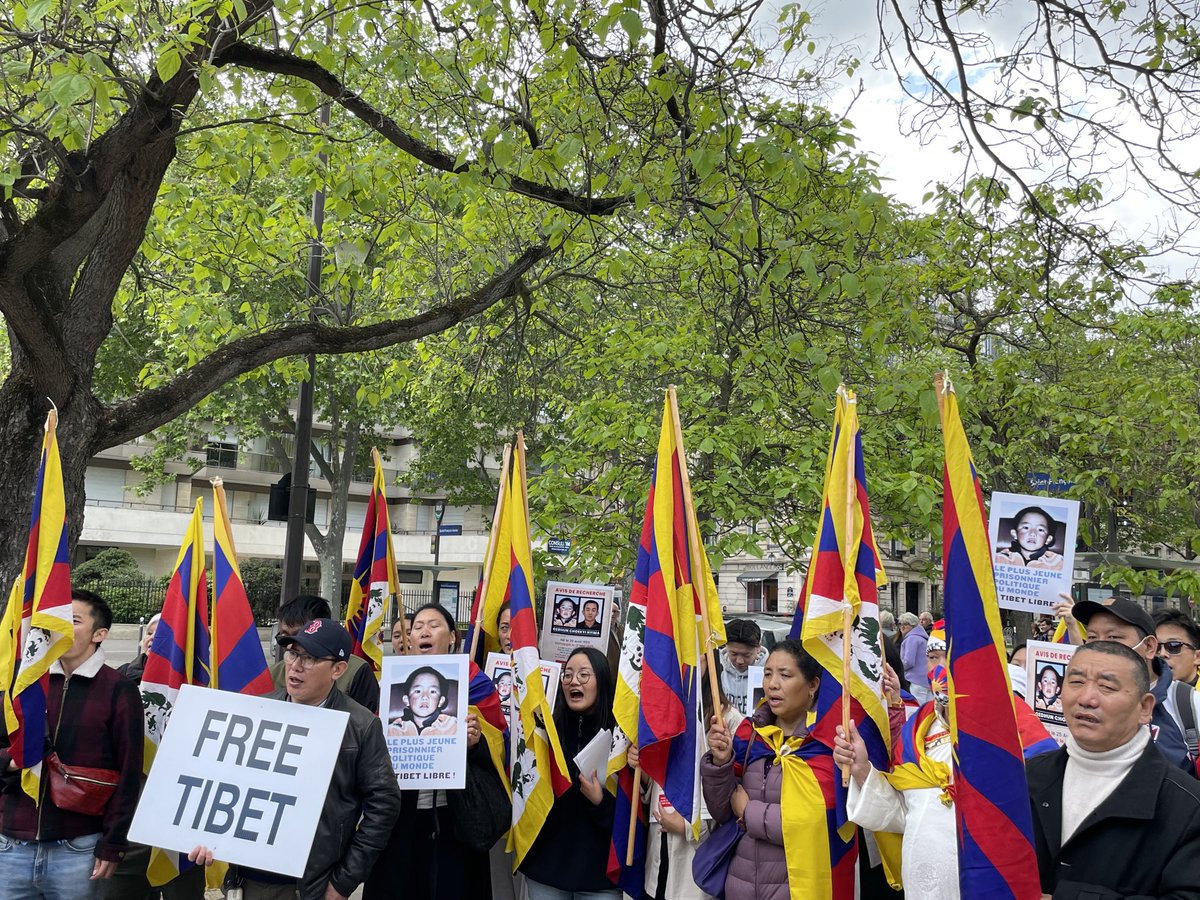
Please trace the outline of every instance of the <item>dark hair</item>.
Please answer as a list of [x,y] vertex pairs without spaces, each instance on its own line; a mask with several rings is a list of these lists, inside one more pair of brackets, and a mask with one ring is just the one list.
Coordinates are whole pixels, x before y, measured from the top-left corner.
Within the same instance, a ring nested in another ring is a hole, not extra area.
[[891,666],[899,681],[901,690],[910,691],[910,683],[905,674],[903,660],[899,650],[895,642],[885,634],[883,637],[885,661]]
[[[1011,517],[1012,529],[1015,530],[1023,517],[1029,514],[1036,514],[1042,516],[1047,524],[1048,537],[1042,549],[1050,548],[1055,543],[1058,524],[1054,518],[1039,506],[1027,506]],[[1019,548],[1019,542],[1013,541],[1013,550]]]
[[86,589],[76,588],[72,590],[72,600],[82,602],[88,605],[93,619],[93,633],[100,629],[110,629],[113,621],[113,614],[109,604],[99,595]]
[[506,600],[502,602],[497,613],[497,623],[502,615],[506,611],[511,610],[511,604],[509,600]]
[[761,628],[752,621],[744,619],[733,619],[726,626],[726,637],[727,643],[738,643],[747,645],[752,647],[757,646],[761,643]]
[[422,675],[431,674],[437,678],[440,693],[443,699],[448,701],[449,683],[443,674],[431,666],[421,666],[411,672],[403,684],[402,691],[406,696],[410,691],[416,678]]
[[451,648],[451,652],[457,652],[460,639],[454,619],[447,609],[439,603],[435,601],[431,601],[419,607],[413,614],[413,621],[422,612],[429,610],[435,610],[442,615],[449,629],[454,636],[454,643]]
[[497,682],[503,678],[507,678],[511,681],[513,676],[511,670],[506,670],[501,671],[496,674],[495,679]]
[[594,599],[587,599],[582,604],[581,608],[585,608],[589,604],[595,605],[598,611],[600,607],[600,604],[598,600]]
[[1163,625],[1172,625],[1180,628],[1185,631],[1190,641],[1196,648],[1200,650],[1200,628],[1194,620],[1180,610],[1168,609],[1159,611],[1153,614],[1153,620],[1156,628]]
[[1037,678],[1037,693],[1041,692],[1040,684],[1043,677],[1046,672],[1051,672],[1055,677],[1055,681],[1061,691],[1062,684],[1062,676],[1054,666],[1047,664],[1038,671]]
[[1094,641],[1082,645],[1077,648],[1072,659],[1077,659],[1080,654],[1086,652],[1096,652],[1123,658],[1134,665],[1134,676],[1138,693],[1143,695],[1150,691],[1150,680],[1146,661],[1129,647],[1116,641]]
[[570,596],[563,596],[556,600],[555,607],[558,608],[566,603],[570,603],[574,609],[577,607],[575,598]]
[[771,655],[778,652],[784,652],[792,656],[801,672],[808,681],[814,681],[820,678],[822,671],[822,666],[803,647],[798,640],[786,639],[776,643],[771,651]]
[[1009,655],[1008,660],[1011,664],[1017,651],[1026,647],[1026,642],[1020,641],[1015,643]]
[[332,611],[329,602],[320,596],[314,595],[301,594],[280,605],[278,612],[278,621],[289,626],[301,625],[318,618],[332,618]]
[[559,689],[554,716],[555,724],[560,735],[569,729],[580,734],[581,740],[579,744],[580,749],[601,729],[612,728],[614,724],[612,710],[614,695],[614,683],[607,657],[594,647],[580,647],[572,651],[564,662],[564,668],[571,659],[581,654],[586,656],[593,669],[597,690],[595,704],[584,713],[575,713],[566,705],[565,690]]

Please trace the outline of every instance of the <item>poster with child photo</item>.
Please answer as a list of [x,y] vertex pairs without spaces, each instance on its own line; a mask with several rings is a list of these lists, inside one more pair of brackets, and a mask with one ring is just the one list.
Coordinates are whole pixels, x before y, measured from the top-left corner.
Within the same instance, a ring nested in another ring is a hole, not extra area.
[[546,597],[539,648],[541,659],[563,663],[576,648],[586,646],[594,647],[604,654],[607,648],[615,588],[606,585],[549,582],[546,587]]
[[384,657],[381,678],[381,714],[384,719],[384,734],[399,785],[404,790],[437,788],[452,789],[465,787],[468,706],[467,702],[468,660],[464,654],[447,655]]
[[[510,700],[514,693],[513,659],[511,655],[494,652],[490,652],[485,661],[484,671],[493,682],[499,695],[502,710],[506,720],[510,715]],[[561,665],[552,661],[540,660],[540,665],[544,692],[551,709],[554,708],[561,675]]]
[[1060,593],[1070,593],[1071,589],[1079,511],[1079,501],[997,492],[991,495],[989,528],[993,549],[993,565],[999,607],[1043,614],[1051,613]]

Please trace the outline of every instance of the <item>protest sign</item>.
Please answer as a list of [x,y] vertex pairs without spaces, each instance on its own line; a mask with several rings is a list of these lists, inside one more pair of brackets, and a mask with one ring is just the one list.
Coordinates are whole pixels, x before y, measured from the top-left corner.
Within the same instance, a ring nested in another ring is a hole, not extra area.
[[760,666],[749,666],[748,671],[747,685],[748,699],[748,709],[743,711],[750,716],[764,698],[765,694],[763,687],[764,667]]
[[[507,720],[510,715],[510,700],[514,689],[513,662],[511,654],[492,652],[487,655],[484,670],[496,687],[504,716]],[[561,663],[539,659],[544,691],[549,706],[553,710],[561,677]]]
[[447,655],[385,657],[381,676],[381,712],[385,717],[385,738],[401,790],[465,788],[468,700],[468,659],[463,654]]
[[613,607],[614,587],[602,585],[549,582],[547,586],[542,629],[539,645],[540,657],[563,664],[574,649],[587,646],[594,647],[602,653],[606,652]]
[[183,853],[205,844],[219,860],[295,877],[303,875],[349,715],[344,712],[183,684],[128,833],[131,841]]
[[1068,730],[1062,708],[1061,694],[1066,668],[1077,648],[1073,645],[1036,641],[1026,643],[1026,671],[1027,675],[1026,700],[1051,735],[1061,745],[1065,743]]
[[999,607],[1049,615],[1060,593],[1070,594],[1071,588],[1079,510],[1078,501],[996,492],[991,497],[989,532],[993,545],[993,564]]

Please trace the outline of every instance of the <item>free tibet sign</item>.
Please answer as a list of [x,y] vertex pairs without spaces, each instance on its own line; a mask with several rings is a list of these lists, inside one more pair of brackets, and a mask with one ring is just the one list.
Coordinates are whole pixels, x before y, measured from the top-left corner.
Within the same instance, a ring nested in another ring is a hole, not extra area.
[[298,878],[303,874],[348,719],[348,713],[184,684],[180,691],[128,834],[131,841],[185,853],[202,844],[212,850],[214,859]]

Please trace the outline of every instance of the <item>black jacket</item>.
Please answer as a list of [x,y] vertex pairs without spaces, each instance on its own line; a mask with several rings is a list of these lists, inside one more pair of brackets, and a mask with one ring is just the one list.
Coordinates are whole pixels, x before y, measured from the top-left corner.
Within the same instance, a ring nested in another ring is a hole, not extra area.
[[[366,879],[378,855],[385,846],[400,810],[400,795],[379,718],[335,688],[327,705],[328,709],[348,711],[350,715],[304,874],[298,886],[301,900],[323,900],[327,883],[331,883],[339,893],[348,896]],[[275,699],[286,699],[286,695],[274,694]]]
[[1153,897],[1174,900],[1200,900],[1200,783],[1169,764],[1151,742],[1116,789],[1088,816],[1064,846],[1060,846],[1062,822],[1062,787],[1067,761],[1067,749],[1031,758],[1026,765],[1042,890],[1057,900],[1146,900]]

